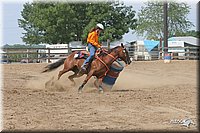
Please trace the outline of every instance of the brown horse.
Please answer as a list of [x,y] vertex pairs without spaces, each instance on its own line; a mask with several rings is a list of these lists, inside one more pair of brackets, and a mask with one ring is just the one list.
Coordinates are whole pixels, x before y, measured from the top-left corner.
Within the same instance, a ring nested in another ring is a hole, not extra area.
[[[69,71],[73,71],[75,73],[67,78],[73,82],[74,86],[75,84],[74,78],[76,78],[80,77],[85,74],[87,74],[87,75],[81,86],[80,86],[78,90],[80,94],[84,86],[92,76],[96,76],[96,78],[100,80],[105,76],[109,69],[112,63],[118,58],[119,58],[125,62],[126,64],[130,64],[131,62],[128,52],[122,43],[121,46],[118,46],[114,48],[107,52],[101,52],[104,53],[99,56],[96,56],[97,59],[93,60],[89,68],[87,68],[87,72],[83,73],[80,73],[81,66],[83,63],[85,59],[75,59],[74,57],[78,52],[79,51],[75,51],[70,54],[66,59],[60,59],[60,60],[45,67],[45,69],[43,72],[51,71],[52,70],[58,67],[63,64],[64,64],[64,66],[63,70],[60,71],[58,75],[58,80],[59,80],[61,76],[65,73]],[[103,90],[101,84],[99,84],[99,91],[102,92],[103,92]]]

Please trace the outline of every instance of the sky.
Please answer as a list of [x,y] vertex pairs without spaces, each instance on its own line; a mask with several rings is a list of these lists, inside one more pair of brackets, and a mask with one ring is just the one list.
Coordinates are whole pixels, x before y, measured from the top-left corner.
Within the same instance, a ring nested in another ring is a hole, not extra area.
[[[17,44],[26,44],[22,41],[21,37],[24,35],[22,33],[24,32],[22,28],[18,27],[18,19],[22,18],[21,16],[21,12],[23,9],[23,4],[29,1],[25,0],[21,1],[23,0],[17,2],[13,0],[4,0],[0,2],[1,21],[0,29],[1,33],[1,39],[0,37],[1,43],[0,43],[1,45],[10,44],[8,45]],[[196,13],[197,15],[196,8],[197,1],[193,1],[193,3],[189,2],[186,4],[189,4],[191,7],[190,12],[188,16],[188,19],[196,26],[191,29],[196,29],[197,20]],[[136,2],[128,0],[124,0],[124,3],[127,5],[132,5],[137,14],[138,10],[139,11],[144,4],[142,3],[145,1],[137,2]],[[131,30],[129,33],[124,35],[123,38],[125,41],[142,40],[143,38],[144,37],[140,37],[134,34],[133,35]],[[30,1],[32,0],[28,0]]]

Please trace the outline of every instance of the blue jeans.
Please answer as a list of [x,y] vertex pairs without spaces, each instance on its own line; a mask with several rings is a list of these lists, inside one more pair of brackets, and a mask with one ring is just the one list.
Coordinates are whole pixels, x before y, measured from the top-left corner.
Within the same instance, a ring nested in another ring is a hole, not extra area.
[[90,55],[84,62],[82,66],[83,66],[87,63],[91,62],[93,59],[95,55],[95,53],[97,49],[98,48],[89,43],[88,46],[88,50],[89,48]]

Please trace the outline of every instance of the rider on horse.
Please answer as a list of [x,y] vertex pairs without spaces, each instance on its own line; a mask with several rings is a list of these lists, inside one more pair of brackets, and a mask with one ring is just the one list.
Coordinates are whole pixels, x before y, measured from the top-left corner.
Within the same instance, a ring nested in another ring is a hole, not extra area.
[[94,58],[96,52],[98,48],[101,48],[101,44],[99,44],[98,39],[99,36],[101,31],[104,30],[104,26],[102,24],[98,23],[95,28],[92,29],[89,33],[87,38],[88,48],[88,49],[90,53],[89,57],[86,59],[81,67],[82,71],[86,71],[87,68]]

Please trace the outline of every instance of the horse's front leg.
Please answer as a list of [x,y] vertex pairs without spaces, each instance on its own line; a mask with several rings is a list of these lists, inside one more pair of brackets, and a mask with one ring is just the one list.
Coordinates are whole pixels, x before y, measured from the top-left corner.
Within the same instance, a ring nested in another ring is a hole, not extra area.
[[102,80],[102,78],[98,79],[96,79],[96,81],[94,83],[97,88],[99,91],[99,93],[103,93]]
[[90,71],[87,75],[81,86],[79,87],[78,92],[79,93],[81,93],[83,88],[88,81],[92,76],[93,75],[93,71]]
[[103,93],[103,88],[101,84],[99,86],[99,93]]

